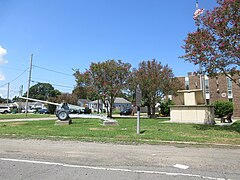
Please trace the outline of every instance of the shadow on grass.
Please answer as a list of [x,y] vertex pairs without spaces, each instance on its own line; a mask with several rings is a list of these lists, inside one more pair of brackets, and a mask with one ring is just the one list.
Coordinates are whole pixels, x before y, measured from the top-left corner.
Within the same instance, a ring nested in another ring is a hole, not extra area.
[[76,119],[74,120],[73,120],[72,124],[79,125],[95,125],[99,122],[101,121],[98,119]]
[[240,121],[238,121],[236,122],[231,125],[225,125],[221,126],[217,125],[194,125],[194,128],[196,128],[196,130],[219,130],[223,131],[221,130],[236,132],[240,133]]

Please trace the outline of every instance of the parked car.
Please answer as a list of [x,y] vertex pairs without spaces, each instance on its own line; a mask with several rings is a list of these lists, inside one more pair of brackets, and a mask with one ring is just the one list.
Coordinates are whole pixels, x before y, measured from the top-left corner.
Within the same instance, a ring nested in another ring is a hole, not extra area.
[[50,114],[50,112],[46,109],[38,109],[38,113],[43,114]]
[[0,113],[4,114],[9,113],[11,112],[9,107],[7,106],[0,106]]
[[[28,111],[26,112],[31,113],[35,113],[36,111],[36,109],[28,109]],[[23,108],[22,113],[25,113],[26,111],[26,109],[24,109]]]
[[132,113],[132,109],[130,108],[128,109],[122,110],[120,113],[120,115],[131,115]]

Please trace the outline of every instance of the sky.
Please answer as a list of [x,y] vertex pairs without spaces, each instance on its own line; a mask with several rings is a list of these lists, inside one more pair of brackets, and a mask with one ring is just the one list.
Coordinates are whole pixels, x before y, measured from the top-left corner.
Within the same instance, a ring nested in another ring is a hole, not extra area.
[[[184,50],[181,48],[188,33],[195,31],[196,27],[193,18],[193,14],[196,9],[194,0],[81,0],[0,0],[0,97],[7,98],[9,88],[9,98],[19,95],[21,87],[23,87],[23,93],[27,91],[29,75],[30,61],[31,54],[33,54],[31,80],[31,86],[38,82],[49,83],[62,92],[71,92],[76,85],[75,79],[73,75],[74,70],[78,69],[82,72],[89,68],[91,62],[102,62],[110,59],[121,60],[132,65],[132,67],[137,68],[140,62],[155,59],[164,65],[168,64],[173,70],[174,76],[186,76],[187,72],[193,72],[199,68],[179,58],[179,56],[184,55]],[[216,4],[216,0],[199,0],[199,8],[204,8],[210,11]]]

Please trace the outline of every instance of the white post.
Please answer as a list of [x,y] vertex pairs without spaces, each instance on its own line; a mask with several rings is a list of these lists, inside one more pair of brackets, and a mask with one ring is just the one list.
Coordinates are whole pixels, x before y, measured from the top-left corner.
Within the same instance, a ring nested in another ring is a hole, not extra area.
[[140,134],[140,108],[141,107],[137,106],[137,134]]
[[137,85],[136,92],[136,99],[137,113],[137,134],[140,134],[140,110],[142,95],[142,93],[139,85]]

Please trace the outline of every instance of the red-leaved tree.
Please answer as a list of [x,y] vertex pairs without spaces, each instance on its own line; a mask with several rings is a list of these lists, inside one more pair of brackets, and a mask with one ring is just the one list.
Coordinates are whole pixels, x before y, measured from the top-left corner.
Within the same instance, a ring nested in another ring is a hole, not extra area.
[[112,115],[113,105],[116,98],[123,89],[126,88],[127,81],[129,77],[131,65],[128,63],[124,63],[120,60],[117,61],[113,60],[108,60],[104,62],[92,63],[91,64],[89,70],[85,70],[87,71],[83,73],[80,73],[78,69],[75,72],[75,77],[78,85],[80,86],[87,87],[89,90],[96,91],[99,97],[103,103],[106,108],[108,117],[112,117]]
[[133,69],[131,81],[129,82],[129,86],[132,91],[134,91],[139,83],[142,93],[142,99],[143,105],[147,106],[148,108],[148,114],[151,118],[155,116],[155,107],[158,102],[161,102],[166,95],[175,94],[177,89],[179,89],[180,85],[180,83],[174,76],[172,69],[167,65],[163,65],[159,62],[154,59],[152,60],[146,61],[142,61],[139,65],[138,69]]
[[240,0],[216,0],[219,6],[215,7],[212,11],[206,11],[203,15],[195,16],[194,17],[196,24],[198,27],[196,31],[188,34],[183,47],[185,50],[185,55],[181,57],[190,62],[196,64],[194,65],[200,64],[204,73],[206,73],[211,76],[217,76],[217,74],[222,73],[228,77],[234,82],[240,86],[238,79],[240,74],[240,33],[239,25],[240,19],[239,15],[240,15]]

